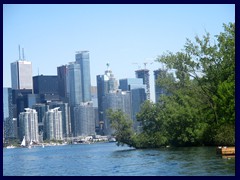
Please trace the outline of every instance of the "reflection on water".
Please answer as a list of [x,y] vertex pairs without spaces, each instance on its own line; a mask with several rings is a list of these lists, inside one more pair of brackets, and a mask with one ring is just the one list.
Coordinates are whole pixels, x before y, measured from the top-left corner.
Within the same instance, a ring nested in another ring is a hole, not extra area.
[[71,145],[29,149],[25,148],[5,149],[3,151],[3,175],[27,175],[31,176],[36,175],[51,175],[56,176],[60,175],[71,176],[79,176],[83,175],[88,176],[93,176],[97,175],[110,176],[120,175],[127,176],[170,176],[191,176],[195,175],[202,176],[218,176],[235,175],[235,158],[222,158],[221,156],[217,156],[214,147],[200,147],[178,148],[167,148],[142,150],[138,150],[124,146],[125,147],[119,147],[112,143],[102,143],[100,144],[78,145]]

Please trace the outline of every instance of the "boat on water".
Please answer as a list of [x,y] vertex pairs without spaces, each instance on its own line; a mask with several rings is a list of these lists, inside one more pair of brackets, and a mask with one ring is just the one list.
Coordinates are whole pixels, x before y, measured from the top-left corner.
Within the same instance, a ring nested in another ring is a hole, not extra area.
[[24,135],[22,142],[21,143],[21,147],[26,147],[26,142],[25,137]]
[[22,142],[21,143],[21,147],[26,147],[30,149],[31,147],[32,149],[32,143],[33,145],[32,139],[28,146],[27,146],[25,137],[24,135]]
[[218,154],[225,155],[235,155],[235,147],[229,147],[225,146],[221,147],[223,146],[218,146],[216,150],[217,155]]
[[11,145],[9,146],[5,147],[8,149],[17,148],[15,146]]
[[107,141],[112,142],[116,142],[116,139],[113,137],[112,137]]

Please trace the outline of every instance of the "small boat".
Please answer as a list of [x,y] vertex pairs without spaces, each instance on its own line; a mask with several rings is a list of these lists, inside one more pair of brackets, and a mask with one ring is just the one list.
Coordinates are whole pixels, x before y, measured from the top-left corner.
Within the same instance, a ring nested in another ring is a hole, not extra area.
[[223,146],[218,146],[216,150],[217,154],[226,155],[235,155],[235,147],[229,147],[225,146],[221,147]]
[[5,147],[8,149],[17,148],[15,146],[11,145],[9,146]]
[[22,147],[26,147],[26,143],[25,136],[24,136],[22,141],[21,144]]
[[116,139],[113,137],[112,137],[107,141],[112,142],[116,142]]
[[42,148],[44,148],[44,144],[42,144]]

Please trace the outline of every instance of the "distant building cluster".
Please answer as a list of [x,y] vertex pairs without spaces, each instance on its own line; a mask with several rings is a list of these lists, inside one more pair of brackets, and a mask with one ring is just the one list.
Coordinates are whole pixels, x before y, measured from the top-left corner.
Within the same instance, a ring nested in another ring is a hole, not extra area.
[[[117,80],[107,64],[107,68],[104,74],[96,76],[97,82],[97,87],[91,86],[89,51],[78,51],[75,55],[75,61],[61,66],[57,67],[57,75],[42,75],[32,76],[32,63],[22,58],[19,50],[19,59],[15,62],[11,63],[11,79],[12,87],[3,87],[3,133],[4,139],[17,138],[22,141],[24,135],[27,142],[33,141],[38,143],[44,140],[63,140],[69,137],[74,137],[94,135],[100,135],[111,136],[114,131],[111,128],[107,113],[107,109],[120,110],[126,114],[133,122],[133,128],[138,132],[141,126],[136,119],[136,114],[138,113],[143,102],[150,99],[149,69],[143,69],[135,71],[137,78],[129,78]],[[162,94],[166,93],[164,89],[155,83],[156,102]],[[160,69],[153,72],[155,81],[166,73]]]

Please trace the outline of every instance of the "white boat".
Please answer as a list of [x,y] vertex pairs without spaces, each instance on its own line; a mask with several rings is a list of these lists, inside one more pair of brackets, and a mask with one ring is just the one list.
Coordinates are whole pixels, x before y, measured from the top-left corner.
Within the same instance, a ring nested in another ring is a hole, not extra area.
[[11,145],[9,146],[5,147],[8,149],[17,148],[15,146]]
[[25,136],[24,136],[22,141],[21,146],[24,147],[26,146]]
[[44,148],[44,144],[42,144],[42,148]]
[[29,146],[28,147],[29,149],[33,147],[32,146],[33,143],[31,139]]

